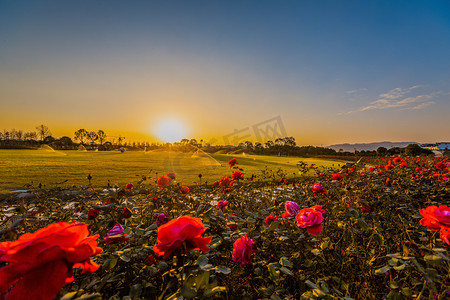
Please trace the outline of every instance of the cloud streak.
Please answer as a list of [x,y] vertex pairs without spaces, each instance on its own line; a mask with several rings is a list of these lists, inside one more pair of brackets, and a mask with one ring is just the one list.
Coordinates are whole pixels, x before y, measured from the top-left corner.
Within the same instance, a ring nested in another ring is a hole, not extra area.
[[423,87],[423,85],[417,85],[407,88],[396,88],[389,91],[385,93],[380,94],[378,99],[369,103],[370,104],[356,110],[348,111],[346,114],[361,112],[372,110],[377,110],[394,109],[396,108],[404,110],[419,110],[429,106],[436,103],[430,100],[436,95],[436,93],[416,95],[414,96],[408,96],[412,91],[418,88]]

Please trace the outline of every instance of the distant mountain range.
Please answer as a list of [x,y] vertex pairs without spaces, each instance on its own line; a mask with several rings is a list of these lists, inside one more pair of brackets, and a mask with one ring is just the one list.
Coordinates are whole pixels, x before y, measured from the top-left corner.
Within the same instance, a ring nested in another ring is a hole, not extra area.
[[390,142],[384,141],[386,142],[363,143],[349,144],[348,143],[342,144],[337,144],[326,146],[326,148],[330,148],[336,150],[334,151],[338,151],[341,149],[346,152],[353,152],[356,150],[355,149],[359,151],[372,151],[376,150],[380,147],[384,147],[387,149],[389,149],[393,147],[398,147],[402,148],[407,146],[410,144],[419,144],[421,143],[413,142]]

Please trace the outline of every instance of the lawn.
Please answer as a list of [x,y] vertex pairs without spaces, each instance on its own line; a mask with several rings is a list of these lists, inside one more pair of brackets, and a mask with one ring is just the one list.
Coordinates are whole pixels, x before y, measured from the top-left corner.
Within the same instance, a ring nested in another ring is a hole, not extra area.
[[293,157],[280,157],[236,154],[236,155],[219,154],[168,152],[128,152],[122,153],[113,151],[108,152],[57,151],[39,150],[0,150],[0,171],[3,178],[0,182],[0,191],[8,191],[25,188],[30,184],[37,187],[40,183],[47,187],[81,185],[89,184],[87,178],[90,173],[92,177],[91,183],[95,186],[105,186],[109,183],[123,185],[129,182],[136,183],[144,176],[148,176],[147,184],[153,184],[157,177],[168,172],[175,172],[178,181],[186,185],[199,184],[199,174],[202,174],[202,183],[206,182],[210,183],[221,178],[231,172],[227,163],[231,158],[236,157],[246,177],[254,175],[260,178],[269,179],[269,173],[274,180],[282,175],[288,178],[300,175],[297,163],[301,161],[326,168],[337,167],[343,163],[328,160]]

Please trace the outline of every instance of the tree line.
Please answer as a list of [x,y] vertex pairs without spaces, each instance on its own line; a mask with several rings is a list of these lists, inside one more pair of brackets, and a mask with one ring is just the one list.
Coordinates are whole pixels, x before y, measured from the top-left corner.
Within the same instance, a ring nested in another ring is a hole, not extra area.
[[127,142],[124,136],[107,136],[104,130],[90,131],[82,128],[75,131],[73,141],[70,137],[66,136],[59,138],[53,137],[48,127],[42,124],[36,127],[36,131],[26,131],[13,129],[0,131],[0,148],[36,148],[46,144],[55,149],[64,150],[72,150],[82,148],[88,150],[98,150],[102,151],[113,150],[124,147],[128,150],[144,151],[159,150],[166,150],[186,152],[198,151],[199,150],[209,153],[243,153],[265,155],[292,156],[310,157],[315,156],[341,156],[345,157],[378,156],[392,156],[403,155],[407,156],[428,155],[433,155],[432,150],[424,149],[416,144],[411,144],[404,148],[394,147],[388,150],[384,147],[380,147],[375,151],[363,151],[345,152],[341,150],[337,151],[330,148],[311,146],[298,146],[294,137],[281,137],[274,140],[269,140],[263,143],[247,141],[239,143],[238,145],[212,145],[204,140],[190,139],[183,139],[179,142],[169,143]]
[[81,146],[89,150],[112,150],[124,146],[133,145],[124,142],[125,138],[124,136],[112,137],[109,141],[106,134],[103,130],[93,131],[88,131],[82,128],[74,132],[74,139],[67,136],[57,138],[53,136],[48,126],[42,124],[35,127],[36,131],[26,131],[13,129],[0,131],[0,148],[13,149],[20,149],[25,148],[32,149],[37,148],[45,144],[55,149],[70,150],[77,149]]

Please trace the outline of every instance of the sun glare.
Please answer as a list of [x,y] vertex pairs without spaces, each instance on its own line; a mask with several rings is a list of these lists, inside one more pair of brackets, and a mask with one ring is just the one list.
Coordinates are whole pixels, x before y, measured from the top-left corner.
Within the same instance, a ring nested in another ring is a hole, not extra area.
[[174,142],[178,142],[182,139],[187,137],[188,132],[187,131],[187,126],[183,122],[178,119],[172,118],[165,118],[167,119],[160,120],[157,124],[154,129],[154,133],[161,141],[173,143]]

